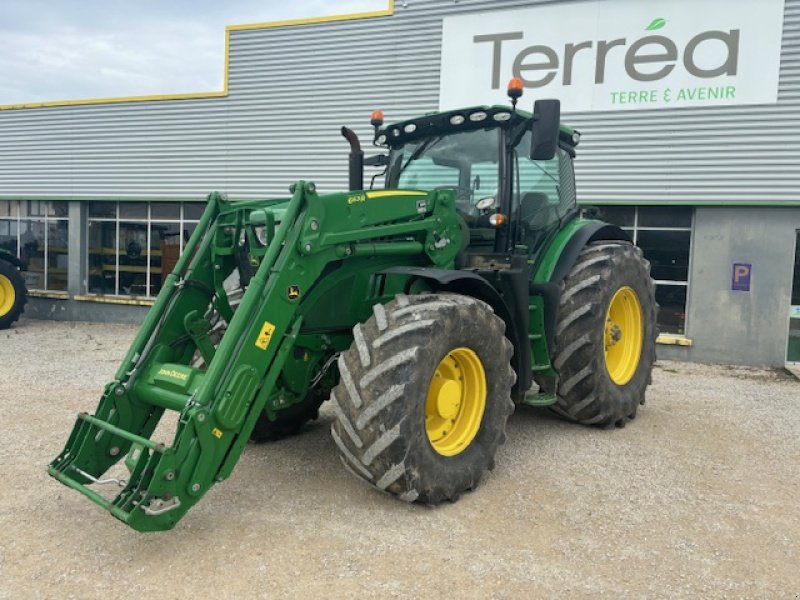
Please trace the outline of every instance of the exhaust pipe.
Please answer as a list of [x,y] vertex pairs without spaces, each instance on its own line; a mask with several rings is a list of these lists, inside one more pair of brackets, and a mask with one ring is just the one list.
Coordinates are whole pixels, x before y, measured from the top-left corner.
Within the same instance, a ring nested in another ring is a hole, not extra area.
[[347,140],[350,145],[349,164],[349,191],[355,191],[364,189],[364,153],[361,147],[357,134],[352,130],[346,127],[341,127],[341,135]]

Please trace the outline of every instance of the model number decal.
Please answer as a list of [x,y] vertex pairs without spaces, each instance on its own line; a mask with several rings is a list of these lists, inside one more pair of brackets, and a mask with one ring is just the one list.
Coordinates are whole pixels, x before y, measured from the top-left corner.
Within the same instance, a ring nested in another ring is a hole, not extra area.
[[347,197],[347,204],[350,205],[358,203],[362,203],[366,201],[367,197],[365,194],[358,194],[360,195],[355,195]]

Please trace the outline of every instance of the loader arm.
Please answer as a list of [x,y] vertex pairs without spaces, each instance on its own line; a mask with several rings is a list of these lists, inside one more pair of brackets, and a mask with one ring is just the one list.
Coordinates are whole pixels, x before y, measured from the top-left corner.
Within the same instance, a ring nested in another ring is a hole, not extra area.
[[[213,193],[197,228],[151,309],[114,378],[106,387],[94,415],[80,413],[64,450],[49,466],[48,474],[83,494],[137,531],[169,530],[217,482],[229,477],[298,339],[307,311],[305,300],[324,282],[340,275],[330,266],[352,262],[360,269],[386,269],[387,259],[452,269],[463,236],[450,190],[428,192],[401,190],[318,195],[312,182],[293,184],[291,199],[231,202]],[[247,262],[255,269],[235,313],[225,291],[225,280],[239,267],[243,247]],[[170,445],[150,439],[166,411],[178,413],[177,427]],[[209,336],[212,312],[229,323],[217,346]],[[130,474],[125,480],[104,475],[124,457]],[[121,488],[114,498],[102,493],[104,480]]]

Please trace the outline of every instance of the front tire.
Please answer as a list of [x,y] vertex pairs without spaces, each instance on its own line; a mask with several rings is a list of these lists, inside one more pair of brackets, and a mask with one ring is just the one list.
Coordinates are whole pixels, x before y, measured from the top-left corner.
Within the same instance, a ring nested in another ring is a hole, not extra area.
[[510,393],[516,377],[510,365],[512,346],[504,334],[505,326],[488,305],[470,297],[448,294],[427,294],[415,296],[400,295],[385,305],[375,305],[372,318],[354,328],[354,345],[339,357],[340,382],[330,397],[336,418],[330,430],[344,465],[356,476],[402,500],[436,504],[446,500],[455,501],[462,492],[475,488],[484,472],[493,468],[496,450],[505,440],[505,424],[514,407]]
[[655,340],[657,335],[655,285],[649,274],[649,265],[639,248],[628,243],[605,241],[586,246],[563,283],[556,334],[553,365],[558,375],[556,387],[557,402],[551,409],[562,417],[583,424],[603,427],[622,426],[635,417],[638,406],[645,402],[645,391],[651,380],[651,372],[655,357]]
[[329,397],[323,390],[316,388],[309,391],[306,397],[300,402],[276,413],[275,420],[270,420],[266,411],[261,412],[249,439],[256,443],[275,442],[298,434],[305,424],[318,418],[320,405]]
[[24,307],[27,300],[27,291],[24,280],[18,269],[13,265],[1,259],[0,260],[0,330],[7,329],[16,321],[24,311]]

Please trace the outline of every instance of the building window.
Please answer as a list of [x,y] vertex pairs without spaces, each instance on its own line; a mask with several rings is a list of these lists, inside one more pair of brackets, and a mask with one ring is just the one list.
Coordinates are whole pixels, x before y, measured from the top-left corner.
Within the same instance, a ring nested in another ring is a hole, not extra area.
[[171,272],[187,241],[193,232],[206,205],[199,203],[162,202],[156,203],[134,202],[92,202],[89,207],[88,228],[88,291],[95,294],[152,297],[158,294],[165,278]]
[[692,207],[672,206],[632,207],[626,206],[602,206],[589,209],[592,216],[619,226],[629,234],[634,243],[640,247],[651,264],[651,274],[656,283],[656,299],[659,305],[658,325],[662,333],[684,334],[686,330],[686,309],[689,280],[689,267],[693,211]]
[[0,200],[0,246],[14,254],[26,265],[25,278],[27,287],[32,290],[59,291],[67,291],[68,263],[68,202],[32,201],[16,201]]

